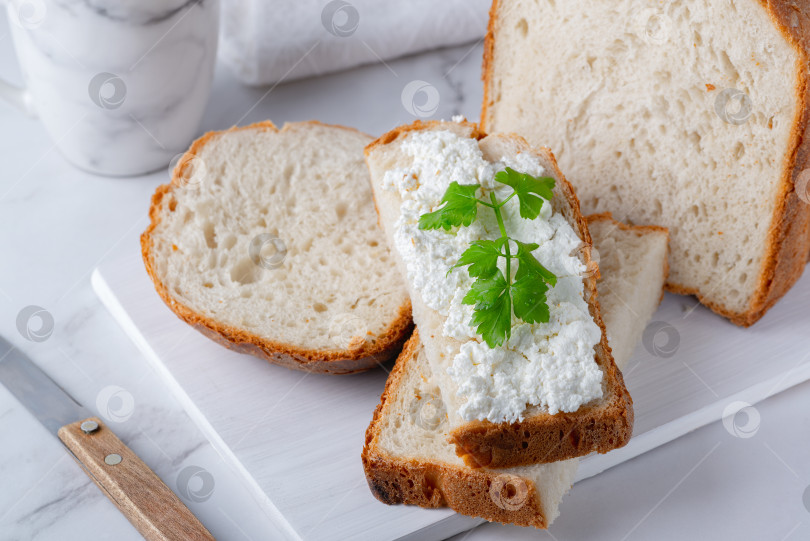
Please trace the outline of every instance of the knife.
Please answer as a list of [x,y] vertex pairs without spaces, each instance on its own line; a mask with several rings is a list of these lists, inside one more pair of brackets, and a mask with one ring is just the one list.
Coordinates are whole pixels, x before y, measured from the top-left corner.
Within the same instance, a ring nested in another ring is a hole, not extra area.
[[99,418],[95,417],[35,365],[27,356],[0,336],[0,381],[48,430],[57,435],[86,473],[148,541],[213,540],[213,537],[191,512],[148,466],[137,457]]

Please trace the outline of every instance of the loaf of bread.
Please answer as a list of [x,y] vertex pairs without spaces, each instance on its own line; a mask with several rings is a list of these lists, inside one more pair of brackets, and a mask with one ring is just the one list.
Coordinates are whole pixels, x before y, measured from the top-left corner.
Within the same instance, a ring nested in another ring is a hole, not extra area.
[[[481,160],[494,166],[513,160],[526,160],[556,180],[550,212],[561,217],[582,248],[575,254],[547,254],[553,257],[571,257],[586,270],[590,262],[590,238],[573,190],[558,169],[552,155],[546,150],[534,150],[520,137],[509,135],[484,136],[473,123],[460,122],[417,123],[388,132],[365,149],[379,215],[394,256],[409,289],[415,323],[436,384],[447,407],[450,438],[460,456],[471,466],[505,467],[557,461],[584,455],[594,451],[605,452],[626,444],[632,432],[632,401],[611,356],[596,299],[596,273],[563,277],[565,290],[580,288],[579,304],[584,300],[585,317],[601,329],[601,337],[590,350],[600,374],[601,394],[571,411],[550,411],[546,404],[519,403],[524,415],[509,422],[494,421],[490,418],[464,418],[460,411],[470,395],[460,394],[458,382],[447,371],[456,365],[462,347],[472,344],[447,335],[444,329],[449,317],[464,317],[462,313],[443,314],[427,304],[431,301],[420,290],[402,251],[414,244],[412,239],[397,245],[397,231],[403,207],[402,194],[385,186],[386,174],[398,176],[414,191],[423,184],[431,190],[447,180],[441,164],[426,156],[425,167],[416,172],[414,155],[403,149],[407,142],[434,133],[442,140],[425,142],[424,148],[441,150],[443,145],[458,144],[472,150],[469,156],[451,154],[447,162],[469,166],[464,160]],[[497,392],[500,376],[493,374],[477,374],[488,386],[482,402],[498,403],[518,391],[514,386]],[[438,261],[428,272],[428,278],[442,280],[448,273],[448,266]],[[580,382],[585,377],[577,367],[565,370],[566,381]],[[435,246],[440,237],[420,245],[415,250],[445,250]],[[552,353],[548,363],[553,367],[570,360]],[[434,197],[429,203],[438,207],[443,187]],[[407,200],[409,205],[423,196],[418,193]],[[544,332],[542,327],[531,327],[530,333]],[[520,218],[515,215],[515,227],[520,227]],[[569,331],[559,330],[559,336],[568,336]],[[565,308],[574,305],[560,301]]]
[[671,268],[667,288],[676,293],[695,294],[703,304],[739,325],[752,325],[794,284],[803,271],[810,252],[810,209],[807,196],[810,137],[807,133],[810,97],[807,48],[810,35],[810,9],[806,3],[789,0],[694,0],[655,2],[648,0],[589,0],[582,2],[495,0],[492,7],[484,59],[484,100],[480,123],[489,132],[518,132],[532,144],[549,146],[577,191],[584,213],[611,211],[617,219],[634,224],[656,224],[670,228]]
[[[503,469],[473,468],[466,466],[446,439],[449,430],[445,405],[416,330],[397,361],[367,432],[362,456],[366,477],[373,494],[383,503],[417,505],[428,508],[449,507],[460,513],[493,521],[545,528],[557,517],[560,500],[573,481],[578,458],[555,463]],[[626,226],[601,215],[587,218],[592,230],[593,246],[600,255],[600,276],[597,288],[606,328],[616,364],[624,367],[662,296],[667,267],[667,231],[659,228]]]
[[164,302],[182,319],[222,345],[291,368],[338,375],[366,370],[396,355],[411,330],[410,302],[400,276],[390,268],[393,263],[374,210],[363,149],[372,138],[351,129],[312,122],[287,124],[279,132],[270,121],[208,134],[196,141],[176,165],[171,183],[159,187],[153,197],[150,212],[151,223],[140,239],[146,268]]

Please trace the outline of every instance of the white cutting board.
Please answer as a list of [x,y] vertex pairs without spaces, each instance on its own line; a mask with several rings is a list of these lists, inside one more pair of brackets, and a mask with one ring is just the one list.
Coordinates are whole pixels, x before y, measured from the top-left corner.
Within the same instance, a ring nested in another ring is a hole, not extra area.
[[[365,430],[384,386],[386,372],[382,369],[351,376],[311,375],[274,366],[255,358],[232,352],[208,340],[179,320],[159,299],[143,267],[137,247],[130,245],[131,250],[101,265],[93,274],[92,284],[100,298],[159,373],[219,452],[243,475],[244,481],[291,539],[322,540],[369,539],[441,539],[473,527],[481,521],[447,511],[383,505],[373,498],[364,479],[360,458]],[[633,439],[624,449],[582,459],[578,479],[589,477],[739,409],[738,400],[751,404],[810,378],[810,272],[806,272],[794,289],[753,328],[741,329],[697,305],[695,299],[667,294],[653,321],[667,322],[678,333],[674,356],[651,355],[640,343],[624,375],[635,403],[635,427]],[[659,331],[656,342],[661,349],[676,344],[673,331]],[[748,419],[743,412],[727,427],[745,432]]]

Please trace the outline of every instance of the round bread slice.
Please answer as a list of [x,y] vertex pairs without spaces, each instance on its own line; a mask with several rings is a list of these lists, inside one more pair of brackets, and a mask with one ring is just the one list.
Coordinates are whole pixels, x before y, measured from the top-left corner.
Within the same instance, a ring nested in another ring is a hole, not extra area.
[[210,338],[230,348],[291,368],[321,373],[342,374],[364,371],[396,355],[412,329],[410,302],[404,284],[397,273],[376,216],[363,149],[373,138],[352,129],[311,122],[286,124],[280,131],[270,121],[224,131],[208,133],[193,143],[174,168],[171,183],[159,187],[151,200],[150,225],[141,237],[143,260],[160,296],[179,317]]

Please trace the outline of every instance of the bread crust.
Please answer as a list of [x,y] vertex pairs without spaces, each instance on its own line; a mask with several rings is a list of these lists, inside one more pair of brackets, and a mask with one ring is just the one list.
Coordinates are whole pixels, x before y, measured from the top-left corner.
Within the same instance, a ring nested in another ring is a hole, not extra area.
[[[582,406],[576,412],[551,415],[543,413],[512,423],[493,423],[489,421],[470,421],[450,432],[448,441],[455,445],[457,454],[472,468],[488,467],[501,468],[552,462],[586,455],[594,451],[604,453],[627,444],[631,436],[634,418],[632,402],[621,375],[613,360],[597,299],[596,281],[599,276],[597,272],[584,278],[585,298],[591,315],[601,330],[601,341],[596,347],[595,360],[603,371],[606,390],[610,397],[598,406]],[[583,251],[583,262],[587,265],[593,264],[590,258],[591,239],[586,222],[581,213],[574,189],[561,172],[551,151],[547,148],[533,149],[519,134],[502,135],[522,151],[531,152],[552,169],[560,190],[571,208],[570,222],[588,248]],[[383,135],[365,148],[366,157],[379,146],[389,144],[408,132],[435,128],[447,124],[439,121],[423,122],[417,121],[409,125],[399,127]],[[487,135],[474,124],[466,121],[459,124],[472,129],[472,136],[480,140]]]
[[153,282],[157,292],[166,305],[181,319],[212,340],[235,351],[252,355],[287,368],[323,374],[347,374],[363,372],[391,359],[398,353],[413,327],[410,300],[401,305],[395,318],[374,343],[363,342],[360,346],[352,349],[332,350],[308,349],[263,338],[240,328],[224,324],[192,309],[173,297],[157,273],[152,256],[153,241],[152,234],[160,222],[164,204],[171,199],[174,188],[182,184],[186,170],[196,153],[209,142],[223,133],[246,130],[253,130],[281,132],[303,125],[311,124],[328,126],[358,132],[352,128],[326,124],[315,121],[286,124],[280,131],[270,120],[241,127],[233,127],[228,130],[207,133],[195,141],[178,162],[173,172],[170,183],[159,186],[152,197],[149,212],[150,224],[141,236],[141,251],[146,270]]
[[[798,107],[791,131],[791,149],[787,156],[780,185],[758,281],[758,287],[745,311],[739,312],[707,299],[700,290],[667,280],[665,288],[673,293],[696,296],[702,304],[740,326],[747,327],[759,320],[800,278],[810,256],[810,205],[800,199],[795,190],[798,177],[810,167],[810,85],[808,81],[808,66],[810,62],[810,9],[793,0],[757,0],[765,9],[777,28],[797,52],[799,59],[795,67],[799,83],[795,90]],[[482,69],[483,97],[481,116],[481,129],[485,131],[489,108],[493,102],[492,92],[495,38],[500,0],[493,0],[485,39]]]
[[377,440],[381,427],[381,419],[390,406],[409,366],[415,359],[420,347],[418,328],[406,344],[387,380],[386,385],[365,436],[365,442],[361,456],[367,481],[373,495],[383,503],[416,505],[427,508],[447,507],[466,515],[480,517],[490,521],[542,528],[547,528],[549,520],[545,515],[533,481],[521,477],[519,482],[528,488],[528,498],[516,509],[512,510],[496,505],[490,494],[491,485],[498,480],[499,474],[490,470],[470,468],[436,461],[409,459],[392,456],[381,448]]
[[493,0],[490,8],[487,29],[484,40],[484,46],[482,62],[482,73],[481,77],[483,84],[483,89],[482,108],[480,116],[480,129],[486,131],[492,130],[487,125],[488,109],[492,104],[492,91],[490,88],[493,80],[492,73],[494,62],[495,28],[498,23],[497,15],[500,2],[499,0]]
[[617,228],[624,231],[642,232],[658,232],[665,233],[669,238],[669,229],[665,227],[656,225],[631,225],[615,220],[611,212],[604,212],[585,216],[585,219],[588,225],[599,222],[609,222]]

